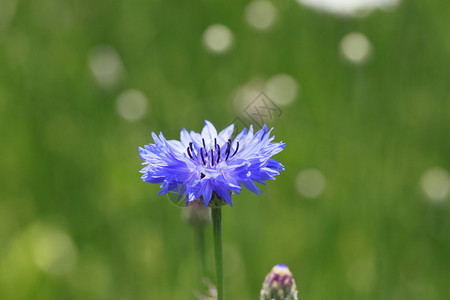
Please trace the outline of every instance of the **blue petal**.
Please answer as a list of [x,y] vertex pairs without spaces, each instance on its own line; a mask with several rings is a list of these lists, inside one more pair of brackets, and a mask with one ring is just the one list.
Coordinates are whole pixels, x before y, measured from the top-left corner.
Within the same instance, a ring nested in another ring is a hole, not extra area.
[[204,121],[205,125],[202,131],[201,135],[207,145],[211,145],[214,140],[214,138],[217,138],[217,132],[215,128],[212,123],[206,120]]
[[255,185],[253,181],[249,180],[244,180],[246,181],[242,181],[242,184],[248,189],[254,193],[258,195],[260,195],[260,189]]
[[207,181],[204,186],[203,194],[202,195],[204,202],[205,206],[208,206],[212,196],[213,190],[211,183],[208,181]]
[[219,144],[225,144],[228,140],[229,138],[230,140],[234,130],[234,124],[231,124],[223,130],[218,134],[218,140]]
[[191,131],[190,134],[192,140],[198,148],[202,147],[202,136],[200,134],[193,131]]
[[273,159],[269,159],[267,165],[267,167],[277,171],[281,171],[285,170],[283,165],[279,162]]
[[178,193],[179,194],[178,197],[177,201],[179,201],[183,196],[186,190],[186,186],[183,184],[183,186],[182,184]]
[[232,206],[231,195],[230,191],[223,185],[224,184],[217,181],[215,182],[214,183],[214,189],[217,194],[231,206]]
[[187,130],[183,128],[181,132],[180,133],[180,138],[181,142],[185,148],[187,148],[192,140],[192,139]]
[[151,134],[153,139],[156,144],[157,145],[161,144],[161,142],[157,136],[153,131]]

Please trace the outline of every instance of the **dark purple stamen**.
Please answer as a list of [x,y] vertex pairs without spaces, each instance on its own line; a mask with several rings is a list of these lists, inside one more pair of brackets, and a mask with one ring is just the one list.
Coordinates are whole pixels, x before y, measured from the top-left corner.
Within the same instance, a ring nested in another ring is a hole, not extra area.
[[225,160],[227,160],[229,156],[231,147],[231,139],[229,139],[227,143],[226,156]]
[[[210,157],[207,149],[206,144],[204,139],[202,139],[203,147],[200,147],[200,153],[201,161],[206,167],[207,161],[211,161],[211,165],[212,167],[220,162],[221,158],[221,148],[219,144],[217,144],[217,140],[215,137],[214,142],[214,148],[210,148],[211,157]],[[228,158],[232,158],[238,152],[239,148],[239,142],[236,142],[236,148],[231,156],[230,156],[232,148],[233,143],[231,139],[228,139],[225,152],[226,157],[225,157],[224,161],[228,161]],[[193,160],[197,160],[198,162],[198,151],[196,155],[194,155],[193,142],[190,142],[187,148],[187,153],[189,157]],[[218,158],[214,159],[214,154],[215,150],[217,153],[217,157]],[[202,178],[206,175],[202,174]]]
[[208,157],[208,153],[205,143],[204,139],[202,139],[203,146],[204,148],[204,152],[207,159]]
[[193,159],[193,156],[192,156],[190,148],[188,146],[187,151],[187,153],[190,158]]
[[201,178],[202,180],[205,176],[205,174],[201,173]]
[[203,154],[203,148],[200,148],[200,152],[202,160],[204,165],[206,165],[206,164]]
[[216,163],[219,163],[220,158],[220,154],[221,150],[219,145],[216,145],[218,149],[218,157]]
[[230,157],[233,157],[237,152],[239,148],[239,142],[237,142],[237,145],[235,150],[232,156]]

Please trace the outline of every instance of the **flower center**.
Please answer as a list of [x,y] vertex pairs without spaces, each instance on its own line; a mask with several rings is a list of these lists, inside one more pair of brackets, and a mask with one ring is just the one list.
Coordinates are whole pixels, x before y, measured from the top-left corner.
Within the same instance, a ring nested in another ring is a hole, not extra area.
[[239,148],[239,142],[236,142],[236,147],[234,150],[233,154],[231,154],[232,148],[232,143],[231,139],[228,139],[225,152],[221,157],[221,149],[217,142],[216,137],[214,140],[214,147],[210,147],[209,152],[206,146],[204,138],[202,139],[203,147],[200,147],[200,149],[194,149],[193,142],[189,142],[189,147],[187,147],[187,153],[191,160],[196,161],[206,166],[211,165],[213,168],[215,164],[219,164],[222,161],[227,161],[233,157],[237,152]]

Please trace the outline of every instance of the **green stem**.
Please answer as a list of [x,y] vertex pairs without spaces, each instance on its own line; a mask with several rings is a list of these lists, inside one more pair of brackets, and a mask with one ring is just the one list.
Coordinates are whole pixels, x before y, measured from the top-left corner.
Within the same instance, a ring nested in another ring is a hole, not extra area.
[[221,221],[222,223],[221,208],[217,207],[212,209],[213,234],[214,240],[214,244],[215,260],[217,283],[216,281],[218,297],[217,300],[224,300],[224,294],[223,289],[224,291],[223,268],[223,261],[222,238],[222,226]]

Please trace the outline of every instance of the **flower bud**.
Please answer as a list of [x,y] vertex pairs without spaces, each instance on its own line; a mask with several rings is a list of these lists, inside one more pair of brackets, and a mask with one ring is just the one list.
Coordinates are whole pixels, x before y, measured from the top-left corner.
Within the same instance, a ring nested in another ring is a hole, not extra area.
[[287,266],[282,264],[278,264],[272,268],[272,269],[266,277],[261,290],[260,297],[261,300],[298,300],[298,294],[295,282],[293,278],[292,274]]
[[188,225],[199,228],[211,224],[211,210],[209,207],[205,207],[203,200],[199,199],[194,201],[189,202],[188,206],[183,209],[183,216]]

